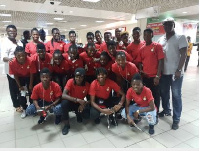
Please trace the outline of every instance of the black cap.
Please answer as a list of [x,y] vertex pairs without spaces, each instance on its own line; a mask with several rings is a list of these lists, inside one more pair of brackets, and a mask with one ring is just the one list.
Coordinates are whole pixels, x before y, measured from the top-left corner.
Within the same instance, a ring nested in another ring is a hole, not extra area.
[[74,73],[74,75],[85,76],[85,69],[83,68],[77,68]]

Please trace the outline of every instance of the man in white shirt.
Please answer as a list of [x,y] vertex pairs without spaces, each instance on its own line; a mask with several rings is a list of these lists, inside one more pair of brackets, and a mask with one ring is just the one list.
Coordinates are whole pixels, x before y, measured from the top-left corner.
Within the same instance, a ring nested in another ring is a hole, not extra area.
[[174,129],[175,130],[179,128],[179,124],[182,110],[182,96],[181,92],[183,79],[183,75],[184,73],[183,68],[186,57],[186,55],[188,44],[185,36],[176,34],[174,30],[175,26],[175,23],[173,18],[168,18],[163,21],[163,24],[166,34],[159,39],[158,42],[162,45],[165,55],[164,62],[164,66],[162,71],[162,75],[160,81],[160,86],[162,102],[163,112],[159,113],[159,117],[167,116],[171,116],[170,101],[169,103],[170,97],[170,88],[171,86],[172,94],[173,116],[173,120],[172,129]]
[[11,61],[14,57],[14,52],[17,46],[18,45],[22,46],[24,45],[20,42],[17,43],[16,38],[17,34],[17,30],[15,26],[16,25],[8,25],[6,29],[6,30],[8,37],[4,39],[4,40],[1,45],[1,58],[4,63],[4,73],[7,74],[7,77],[9,85],[10,95],[13,103],[13,107],[17,108],[16,109],[16,111],[20,112],[22,111],[20,107],[20,103],[18,98],[19,90],[18,86],[17,85],[13,75],[9,75],[9,61]]

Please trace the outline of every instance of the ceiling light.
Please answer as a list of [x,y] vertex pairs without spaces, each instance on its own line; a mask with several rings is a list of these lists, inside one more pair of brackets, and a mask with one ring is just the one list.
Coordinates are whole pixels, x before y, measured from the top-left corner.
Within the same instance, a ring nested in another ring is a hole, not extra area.
[[63,20],[65,18],[54,18],[54,20]]
[[54,23],[45,23],[48,25],[52,25]]
[[4,4],[0,5],[1,7],[5,7],[7,5],[2,5]]
[[185,14],[188,12],[181,12]]
[[74,30],[76,28],[71,28],[69,29]]
[[73,11],[69,11],[69,13],[73,13]]
[[79,25],[84,27],[88,25]]
[[12,15],[10,14],[0,14],[0,16],[5,16],[10,17]]
[[101,0],[83,0],[81,1],[90,2],[99,2]]
[[105,21],[96,21],[97,23],[101,23]]
[[57,22],[61,22],[64,23],[68,21],[59,21]]
[[12,21],[1,21],[7,23]]

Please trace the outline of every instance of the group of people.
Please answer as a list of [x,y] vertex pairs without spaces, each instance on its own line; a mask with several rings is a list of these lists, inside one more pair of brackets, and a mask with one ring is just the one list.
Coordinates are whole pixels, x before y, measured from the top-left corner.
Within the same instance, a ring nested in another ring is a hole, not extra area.
[[[52,39],[46,43],[44,38],[40,39],[41,31],[35,28],[31,30],[32,41],[28,43],[16,42],[17,28],[13,25],[8,25],[6,29],[8,37],[2,44],[1,56],[5,65],[5,72],[7,76],[11,98],[14,106],[18,112],[22,112],[21,117],[24,118],[29,115],[39,115],[38,124],[42,124],[46,119],[48,112],[55,114],[55,124],[59,124],[62,120],[65,124],[61,132],[65,135],[69,132],[70,126],[70,122],[69,111],[75,111],[77,122],[81,123],[85,119],[92,119],[98,125],[101,120],[101,113],[108,115],[112,125],[117,125],[117,119],[126,118],[130,126],[137,124],[142,119],[141,116],[145,116],[149,125],[149,134],[154,134],[154,126],[158,121],[158,117],[171,116],[170,101],[170,87],[172,91],[173,115],[173,120],[172,129],[178,129],[182,110],[182,104],[181,91],[183,78],[184,66],[188,44],[185,36],[176,34],[174,30],[175,24],[174,20],[167,18],[163,23],[166,34],[160,38],[158,42],[152,42],[153,30],[148,28],[143,31],[144,41],[140,41],[141,31],[140,27],[136,27],[132,30],[133,42],[128,42],[129,34],[126,30],[122,32],[118,27],[115,31],[115,37],[113,40],[111,32],[104,32],[104,42],[101,32],[97,30],[95,34],[88,32],[86,36],[88,42],[84,48],[77,47],[76,42],[76,35],[75,31],[69,31],[69,37],[70,43],[67,44],[60,40],[60,32],[58,28],[52,28]],[[162,100],[162,105],[163,111],[159,112],[160,102],[160,97]],[[27,103],[27,95],[29,95],[29,103]]]

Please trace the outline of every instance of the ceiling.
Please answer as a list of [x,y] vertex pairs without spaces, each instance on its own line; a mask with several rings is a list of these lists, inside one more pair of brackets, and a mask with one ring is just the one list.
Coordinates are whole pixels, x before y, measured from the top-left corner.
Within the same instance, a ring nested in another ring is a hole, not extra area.
[[[55,5],[51,5],[49,0],[0,0],[0,8],[0,14],[11,14],[11,16],[0,16],[0,34],[5,33],[5,27],[9,24],[13,24],[17,27],[19,32],[22,33],[22,31],[26,29],[30,30],[34,27],[49,29],[54,27],[58,27],[63,33],[72,29],[77,30],[92,28],[116,22],[123,21],[131,20],[138,10],[155,6],[159,6],[160,10],[160,14],[163,15],[167,12],[172,14],[176,17],[186,18],[186,17],[198,20],[199,12],[199,0],[102,0],[96,3],[86,2],[81,1],[83,0],[52,0]],[[61,21],[57,21],[53,19],[58,17],[64,19]],[[185,7],[187,14],[181,14]],[[48,25],[47,23],[53,23],[52,25]],[[12,21],[10,22],[1,22],[3,21]],[[103,21],[99,23],[95,21]],[[2,5],[7,5],[5,6],[1,6]],[[85,25],[87,26],[80,26]]]

